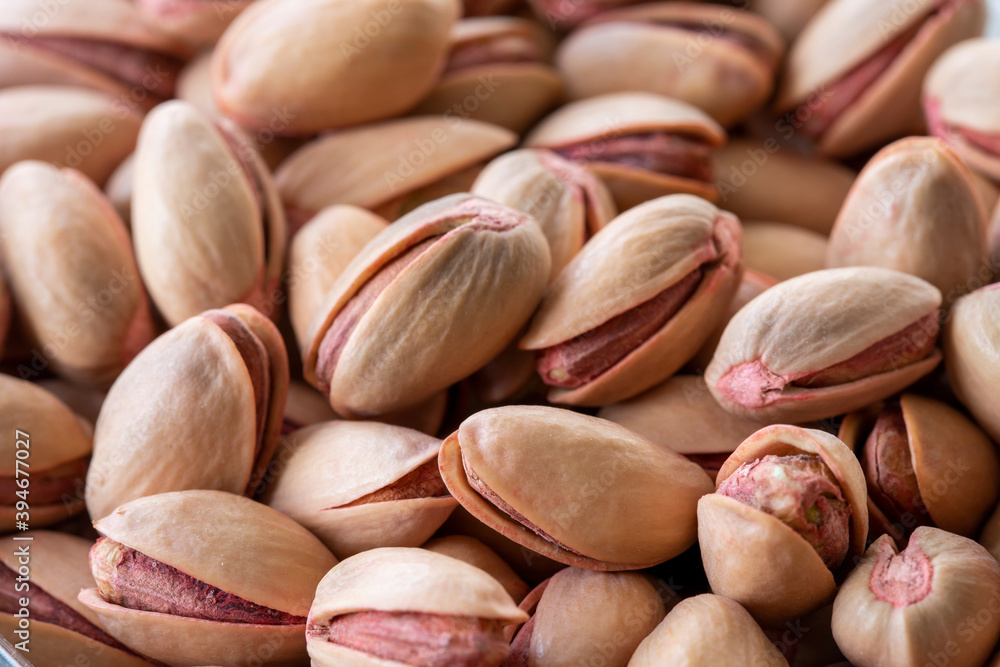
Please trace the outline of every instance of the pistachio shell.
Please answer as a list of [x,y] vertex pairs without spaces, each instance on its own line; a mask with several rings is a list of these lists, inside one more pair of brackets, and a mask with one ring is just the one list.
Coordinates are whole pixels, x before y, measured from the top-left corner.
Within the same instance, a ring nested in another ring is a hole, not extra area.
[[134,152],[120,162],[110,176],[104,188],[104,193],[110,203],[127,228],[131,226],[131,204],[133,192],[134,170]]
[[953,308],[944,330],[944,349],[948,376],[956,395],[995,442],[1000,441],[1000,407],[992,397],[994,389],[1000,379],[1000,354],[997,349],[1000,344],[1000,333],[996,330],[1000,319],[1000,285],[991,285],[962,297]]
[[53,378],[40,380],[34,383],[49,392],[61,401],[77,415],[87,421],[91,427],[95,424],[102,405],[106,396],[106,392],[102,390],[84,386],[76,385],[61,379]]
[[917,351],[937,336],[936,323],[929,320],[941,303],[940,291],[919,278],[887,269],[871,267],[852,267],[819,271],[797,277],[770,288],[740,310],[727,327],[704,377],[717,401],[730,412],[759,419],[802,421],[819,419],[854,410],[899,391],[932,370],[941,359],[937,349],[918,359],[909,359],[915,353],[902,350],[889,369],[843,383],[822,387],[795,386],[796,379],[851,359],[893,335],[906,331],[900,342]]
[[152,28],[176,40],[197,45],[209,45],[217,41],[231,22],[245,9],[251,4],[252,0],[225,0],[225,2],[189,2],[185,0],[136,0],[135,5],[141,18]]
[[729,322],[745,305],[778,282],[774,278],[750,269],[744,271],[738,288],[724,316],[698,352],[688,364],[687,368],[702,374],[711,361],[724,331]]
[[325,397],[307,384],[299,380],[292,380],[289,385],[289,389],[283,418],[282,437],[301,428],[321,422],[330,421],[337,418]]
[[[439,457],[442,475],[453,496],[476,517],[505,536],[534,551],[564,563],[597,570],[639,569],[670,559],[693,544],[695,535],[694,506],[698,498],[712,489],[709,478],[697,465],[611,422],[555,408],[514,406],[483,411],[467,419],[443,444]],[[472,488],[463,461],[492,493],[559,544],[549,541],[510,517]],[[555,474],[561,483],[552,483]]]
[[828,0],[750,0],[749,7],[752,11],[761,15],[778,30],[787,43],[792,43],[811,19]]
[[667,664],[678,667],[707,665],[724,666],[751,665],[763,667],[787,667],[788,663],[745,609],[732,600],[712,594],[702,594],[680,602],[640,645],[628,663],[628,667],[654,667]]
[[154,336],[153,322],[127,233],[122,223],[98,189],[78,172],[37,162],[21,162],[6,171],[0,183],[0,250],[12,293],[19,306],[20,321],[60,375],[78,382],[106,387]]
[[543,20],[553,30],[570,28],[600,13],[619,7],[638,3],[642,0],[575,0],[571,2],[565,2],[565,0],[529,0],[529,3],[534,10],[539,19]]
[[500,583],[516,604],[520,604],[529,591],[529,587],[501,557],[480,541],[472,537],[457,535],[450,535],[432,539],[425,543],[422,548],[457,559],[475,566],[489,574]]
[[289,120],[285,133],[303,134],[392,117],[415,105],[433,86],[446,54],[448,33],[459,12],[456,0],[419,0],[403,3],[386,0],[363,0],[347,3],[336,0],[297,0],[291,4],[281,0],[258,1],[236,19],[218,43],[213,56],[213,81],[216,100],[222,110],[247,128],[263,128],[279,109]]
[[823,235],[791,224],[772,222],[749,221],[743,223],[743,248],[744,262],[748,268],[782,281],[807,273],[826,268],[827,246],[827,238]]

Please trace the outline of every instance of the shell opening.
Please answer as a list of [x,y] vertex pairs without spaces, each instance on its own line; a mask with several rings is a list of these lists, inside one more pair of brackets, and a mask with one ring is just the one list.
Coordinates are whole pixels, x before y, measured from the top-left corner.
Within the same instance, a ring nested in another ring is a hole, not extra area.
[[905,551],[896,554],[889,540],[879,542],[877,558],[869,579],[869,588],[878,600],[892,604],[895,608],[903,608],[921,601],[929,595],[933,589],[934,571],[933,562],[912,538]]

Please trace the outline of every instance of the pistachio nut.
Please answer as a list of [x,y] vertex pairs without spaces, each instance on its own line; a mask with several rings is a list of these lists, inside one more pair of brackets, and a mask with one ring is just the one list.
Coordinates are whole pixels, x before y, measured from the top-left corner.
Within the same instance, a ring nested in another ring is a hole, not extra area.
[[830,232],[846,197],[857,175],[853,170],[834,161],[815,156],[805,156],[784,148],[777,139],[770,138],[762,140],[735,139],[716,151],[713,157],[715,182],[720,194],[719,205],[744,220],[762,220],[792,224],[826,235]]
[[131,207],[134,177],[134,166],[135,162],[133,153],[120,162],[111,174],[104,188],[104,193],[108,201],[127,228],[131,227]]
[[475,566],[489,574],[502,585],[504,589],[515,603],[519,604],[529,592],[529,587],[503,559],[478,539],[461,535],[450,535],[432,539],[425,543],[422,548],[437,553],[452,557]]
[[860,464],[849,447],[828,432],[785,425],[767,426],[745,440],[724,464],[718,475],[716,493],[703,497],[698,504],[698,538],[705,570],[713,593],[737,601],[762,623],[779,623],[812,611],[831,600],[836,590],[834,572],[863,552],[868,529],[865,480]]
[[923,126],[920,97],[924,77],[935,60],[950,46],[964,39],[981,34],[985,19],[985,3],[981,0],[891,0],[875,3],[864,0],[833,0],[825,5],[808,24],[790,50],[776,107],[781,112],[793,110],[796,126],[818,141],[820,151],[828,156],[845,157],[873,147]]
[[563,157],[586,166],[604,181],[611,191],[620,210],[625,210],[653,198],[676,193],[694,194],[712,200],[717,198],[718,192],[712,178],[711,153],[726,142],[726,132],[704,112],[684,102],[646,92],[622,92],[592,97],[565,105],[542,120],[525,140],[526,147],[547,148]]
[[299,380],[292,380],[289,384],[288,393],[281,428],[281,435],[285,436],[304,427],[323,422],[333,420],[337,418],[325,397],[310,386]]
[[569,98],[578,99],[624,91],[646,91],[681,100],[701,109],[724,127],[732,126],[763,105],[771,95],[778,65],[784,53],[784,41],[771,25],[755,14],[717,5],[688,2],[659,2],[605,12],[576,29],[561,45],[556,58],[557,66],[565,78]]
[[289,248],[288,265],[285,273],[289,315],[299,349],[308,348],[308,332],[311,321],[337,278],[366,244],[386,228],[387,222],[375,214],[355,206],[337,205],[324,209],[307,223],[292,237]]
[[56,8],[41,0],[5,0],[0,14],[0,87],[42,84],[91,88],[115,97],[118,106],[148,109],[173,96],[176,77],[184,59],[191,55],[190,47],[146,25],[136,4],[114,0],[61,0]]
[[505,17],[467,18],[456,23],[451,32],[449,54],[441,79],[413,112],[420,115],[450,114],[464,119],[468,118],[492,123],[521,134],[560,100],[563,93],[563,84],[558,72],[549,64],[545,46],[545,35],[533,21],[514,17]]
[[310,219],[317,211],[335,204],[349,204],[373,210],[389,220],[393,220],[422,204],[445,195],[468,190],[479,171],[480,164],[515,144],[518,138],[511,132],[493,125],[472,120],[455,123],[441,117],[420,117],[395,120],[322,136],[296,151],[275,173],[275,181],[291,220],[302,221]]
[[697,353],[688,364],[686,368],[700,374],[707,368],[713,357],[726,327],[731,319],[748,303],[766,290],[775,285],[778,281],[771,277],[747,268],[743,273],[739,286],[723,317]]
[[96,421],[106,395],[105,391],[94,387],[75,384],[59,378],[40,379],[33,383],[55,396],[77,415],[87,421],[92,427]]
[[663,665],[682,667],[752,665],[756,667],[787,667],[788,662],[746,610],[735,601],[717,595],[704,594],[683,600],[672,609],[658,626],[642,642],[628,663],[628,667],[656,667]]
[[904,394],[897,404],[890,403],[862,412],[851,413],[844,418],[838,435],[860,458],[867,482],[870,529],[873,535],[890,534],[901,548],[914,528],[921,525],[935,526],[974,539],[1000,498],[1000,450],[974,423],[961,413],[943,402],[912,394]]
[[1000,594],[1000,566],[984,548],[969,539],[933,527],[917,527],[905,550],[899,551],[887,535],[876,540],[844,582],[834,602],[832,625],[837,646],[856,667],[908,667],[926,664],[929,658],[944,650],[948,666],[971,667],[985,664],[1000,636],[1000,616],[994,611]]
[[53,395],[35,384],[0,373],[0,427],[10,436],[3,439],[0,463],[0,532],[11,532],[18,521],[27,521],[30,515],[30,525],[37,528],[53,524],[83,511],[82,487],[92,448],[93,432],[89,425]]
[[616,215],[616,208],[610,194],[603,182],[588,171],[550,151],[538,149],[520,149],[503,154],[491,161],[477,177],[471,192],[528,214],[538,222],[548,242],[552,260],[550,283],[583,246],[586,241],[610,222]]
[[245,9],[251,4],[253,0],[227,0],[223,2],[208,2],[184,0],[135,0],[135,6],[141,19],[153,29],[178,41],[198,46],[207,46],[216,42],[231,22]]
[[442,477],[453,497],[482,522],[525,547],[560,562],[590,570],[638,570],[668,560],[690,547],[695,541],[695,505],[699,497],[711,491],[711,481],[698,465],[612,422],[556,408],[524,406],[510,406],[482,411],[465,420],[457,430],[443,442],[439,456]]
[[142,119],[141,114],[117,103],[111,95],[101,92],[69,87],[47,86],[24,86],[0,90],[0,174],[16,162],[24,160],[40,160],[77,169],[101,187],[117,166],[134,150]]
[[952,387],[958,398],[995,442],[1000,442],[1000,405],[991,396],[1000,378],[1000,331],[1000,285],[993,284],[975,291],[963,297],[955,304],[945,325],[944,338],[945,367]]
[[602,408],[596,416],[616,423],[644,437],[663,448],[669,448],[701,466],[714,480],[722,465],[739,444],[766,424],[730,414],[721,408],[708,390],[703,377],[694,375],[676,375],[654,388],[634,398]]
[[747,304],[729,322],[705,374],[710,391],[726,410],[749,418],[798,422],[826,418],[861,408],[901,390],[933,370],[941,360],[941,352],[935,347],[939,329],[940,291],[920,278],[888,269],[872,267],[849,267],[812,272],[777,284]]
[[421,549],[389,547],[370,550],[347,559],[328,572],[319,585],[309,614],[306,635],[309,655],[315,667],[391,667],[404,665],[500,667],[510,649],[503,637],[503,626],[526,618],[500,584],[479,568],[456,559]]
[[952,146],[969,166],[996,180],[1000,180],[1000,116],[997,109],[1000,98],[1000,87],[990,74],[1000,63],[1000,47],[995,40],[972,39],[960,43],[947,50],[934,64],[924,81],[923,102],[928,124],[932,133]]
[[536,367],[543,380],[552,387],[549,401],[578,405],[604,405],[629,398],[665,380],[692,357],[722,317],[738,286],[742,269],[739,220],[704,200],[690,195],[673,195],[646,202],[620,215],[599,232],[565,268],[550,287],[520,344],[521,349],[540,350]]
[[296,665],[305,660],[306,618],[316,585],[337,560],[310,532],[279,512],[244,497],[219,491],[191,490],[155,495],[127,502],[93,525],[102,536],[90,551],[90,567],[98,587],[81,590],[78,599],[98,616],[107,632],[131,649],[172,665]]
[[12,294],[18,306],[19,321],[34,343],[44,350],[55,372],[78,383],[108,387],[137,353],[154,338],[154,325],[125,227],[103,195],[86,177],[73,169],[60,169],[42,162],[26,161],[7,169],[0,182],[0,252]]
[[313,425],[288,435],[283,446],[290,451],[284,456],[284,464],[262,499],[267,504],[295,520],[318,536],[339,559],[370,549],[384,546],[419,547],[440,527],[457,504],[447,491],[436,463],[440,440],[414,430],[375,422],[332,421]]
[[244,301],[270,314],[283,262],[286,238],[284,213],[269,174],[259,156],[236,127],[225,121],[217,124],[186,102],[172,101],[157,107],[144,122],[135,156],[134,192],[132,207],[132,227],[140,273],[158,309],[172,326],[205,310]]
[[793,224],[775,222],[753,221],[743,221],[743,257],[747,268],[781,281],[826,268],[828,240],[826,236]]
[[619,7],[638,3],[643,0],[529,0],[529,3],[537,16],[553,30],[571,28],[586,20],[599,14]]
[[987,220],[973,178],[958,156],[939,139],[910,137],[891,144],[875,155],[861,173],[846,200],[831,234],[826,263],[831,267],[864,265],[881,266],[916,275],[938,287],[950,305],[971,289],[985,251]]
[[[0,558],[0,634],[12,644],[29,647],[31,660],[37,665],[66,665],[86,662],[114,667],[139,667],[151,664],[106,633],[101,627],[97,615],[77,599],[77,592],[94,584],[88,563],[88,554],[93,542],[67,533],[33,530],[21,534],[27,549],[10,549]],[[15,632],[25,633],[19,621],[30,617],[30,631],[27,645]],[[30,601],[30,606],[22,606],[21,601]]]
[[465,194],[446,197],[418,208],[377,235],[341,274],[312,323],[309,346],[302,351],[305,379],[328,395],[337,414],[349,417],[383,414],[418,404],[483,366],[509,343],[527,321],[539,301],[549,275],[550,259],[544,235],[531,219],[515,210]]
[[666,613],[664,604],[656,588],[644,574],[635,572],[598,572],[570,567],[559,572],[546,582],[528,622],[521,626],[512,639],[510,656],[504,667],[567,667],[586,664],[599,655],[606,665],[625,665],[641,642],[662,620]]
[[450,30],[460,10],[457,0],[354,0],[264,0],[255,2],[230,25],[214,50],[212,68],[213,89],[218,107],[245,128],[264,129],[279,112],[283,118],[285,134],[305,134],[393,117],[416,105],[433,87],[445,62]]
[[157,338],[133,360],[110,389],[95,427],[94,454],[87,481],[86,499],[91,518],[105,516],[117,506],[136,498],[165,492],[192,489],[209,489],[252,494],[259,484],[277,443],[289,380],[287,356],[278,331],[268,319],[250,307],[239,303],[222,310],[210,310],[186,321]]
[[779,31],[787,43],[792,43],[812,18],[828,0],[750,0],[749,9],[760,15]]

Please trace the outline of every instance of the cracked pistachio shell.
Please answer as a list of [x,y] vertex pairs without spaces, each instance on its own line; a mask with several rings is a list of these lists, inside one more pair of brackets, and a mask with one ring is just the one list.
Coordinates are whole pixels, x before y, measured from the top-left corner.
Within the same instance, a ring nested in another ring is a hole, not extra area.
[[[457,0],[411,0],[405,3],[392,0],[262,0],[254,3],[233,22],[214,49],[212,68],[214,94],[219,107],[242,126],[258,130],[264,128],[278,109],[290,118],[285,134],[310,134],[321,130],[365,123],[398,115],[417,104],[432,88],[444,64],[450,30],[460,10]],[[355,31],[363,26],[364,34]]]
[[406,200],[420,195],[420,191],[472,167],[515,145],[518,138],[512,132],[490,124],[469,120],[458,123],[438,116],[400,119],[326,135],[307,144],[290,156],[275,173],[275,180],[283,201],[291,215],[306,216],[333,204],[348,204],[379,211],[393,204],[404,213],[414,208]]
[[659,2],[605,12],[576,29],[561,45],[556,57],[557,66],[567,82],[568,97],[578,99],[622,91],[647,91],[684,101],[704,111],[720,124],[727,127],[737,123],[766,102],[774,88],[775,70],[784,53],[784,41],[771,25],[755,14],[717,5],[682,2]]
[[583,246],[586,240],[609,223],[617,214],[611,195],[602,181],[585,169],[548,151],[539,149],[520,149],[503,154],[491,161],[477,177],[471,192],[528,214],[538,222],[548,242],[552,258],[550,281],[554,279]]
[[788,662],[746,610],[735,601],[717,595],[703,594],[681,601],[640,645],[628,663],[628,667],[656,667],[667,665],[678,667],[729,666],[752,665],[756,667],[788,667]]
[[[35,384],[0,373],[0,426],[9,434],[0,447],[0,477],[13,480],[20,468],[23,479],[24,466],[18,468],[16,452],[26,447],[17,445],[18,440],[28,443],[30,479],[40,482],[44,477],[59,472],[62,467],[76,465],[91,454],[93,433],[89,425],[52,394]],[[42,527],[72,516],[83,509],[82,500],[73,495],[44,503],[33,493],[31,502],[31,526]],[[7,532],[15,527],[15,508],[13,503],[8,506],[0,506],[0,531]],[[27,441],[16,430],[28,435]],[[67,493],[76,493],[78,489],[74,488]]]
[[158,106],[144,122],[135,156],[134,192],[132,207],[132,228],[140,271],[154,302],[172,326],[205,310],[239,302],[249,303],[267,313],[274,309],[273,296],[281,272],[286,238],[284,213],[269,173],[254,149],[232,124],[215,125],[211,119],[185,102],[173,101]]
[[283,445],[291,451],[284,457],[284,464],[264,498],[264,502],[308,528],[322,540],[339,559],[377,547],[416,547],[426,542],[448,517],[457,503],[443,488],[432,496],[419,486],[404,497],[388,497],[378,500],[362,501],[365,497],[396,484],[429,462],[435,462],[441,440],[410,429],[376,422],[332,421],[311,426],[288,435]]
[[423,549],[455,558],[484,570],[500,583],[516,604],[520,604],[529,591],[529,587],[501,557],[478,539],[461,535],[449,535],[432,539],[423,545]]
[[589,382],[575,389],[553,388],[548,400],[573,405],[604,405],[630,398],[668,378],[693,356],[722,317],[739,284],[742,269],[740,243],[741,233],[739,220],[706,201],[690,195],[673,195],[646,202],[620,215],[593,237],[565,268],[549,288],[519,345],[522,349],[539,350],[569,341],[648,301],[700,268],[704,274],[695,290],[675,314],[659,330],[607,370]]
[[[341,274],[312,323],[309,346],[303,353],[305,379],[317,387],[326,385],[331,404],[339,414],[350,417],[382,414],[414,406],[482,367],[506,347],[526,323],[542,295],[550,270],[549,251],[544,236],[535,221],[512,209],[466,194],[456,194],[424,205],[388,227],[371,241]],[[380,271],[408,249],[423,242],[430,244],[380,291],[349,332],[339,359],[326,378],[318,377],[317,366],[326,334],[350,300]]]
[[[94,454],[87,480],[86,499],[91,518],[104,516],[123,503],[143,496],[188,489],[216,489],[235,493],[254,492],[277,444],[289,381],[287,355],[277,329],[268,319],[248,306],[239,304],[191,318],[157,338],[132,361],[109,391],[96,425]],[[268,395],[257,395],[268,388],[254,384],[261,375],[270,376]],[[231,337],[216,320],[222,320],[238,332],[239,341]],[[254,360],[250,367],[241,352]]]
[[311,320],[322,305],[327,293],[350,262],[388,223],[382,218],[364,209],[347,205],[335,205],[322,210],[293,236],[290,243],[286,281],[289,305],[289,315],[299,348],[304,349],[309,345],[307,336]]
[[996,40],[972,39],[961,43],[951,48],[935,62],[924,82],[924,108],[931,131],[954,148],[970,167],[996,180],[1000,180],[1000,156],[997,149],[997,138],[1000,133],[1000,113],[997,108],[1000,101],[1000,89],[994,77],[989,76],[1000,64],[1000,49]]
[[[702,111],[684,102],[646,92],[622,92],[608,94],[576,101],[563,106],[542,120],[523,142],[526,147],[556,149],[583,142],[610,141],[631,135],[653,133],[679,134],[704,144],[713,151],[727,142],[724,129]],[[644,168],[596,160],[585,166],[602,179],[611,191],[620,210],[624,210],[660,196],[678,193],[694,194],[710,200],[718,198],[718,190],[714,184],[690,178],[660,173]]]
[[[442,476],[453,496],[475,517],[504,536],[540,554],[569,565],[596,570],[625,570],[645,568],[671,559],[693,545],[695,538],[695,506],[699,498],[712,490],[711,481],[701,468],[670,449],[663,448],[612,422],[556,408],[521,406],[486,409],[465,420],[457,431],[444,441],[439,456]],[[564,546],[545,539],[509,516],[471,487],[466,466],[472,469],[483,485],[521,516]]]
[[[932,527],[918,527],[905,550],[898,553],[889,536],[882,536],[869,549],[841,586],[833,606],[832,629],[839,648],[855,667],[918,667],[937,660],[955,667],[977,667],[987,661],[1000,635],[1000,618],[995,611],[1000,592],[1000,567],[985,549],[971,540]],[[881,586],[885,589],[882,595],[875,593]]]
[[[818,139],[821,153],[837,157],[849,156],[923,126],[920,98],[924,77],[938,56],[956,42],[981,34],[985,18],[985,3],[981,0],[893,0],[874,3],[867,0],[835,0],[826,4],[808,24],[790,50],[776,104],[779,111],[788,111],[799,105],[798,113],[814,118],[821,113],[830,114],[834,107],[847,103]],[[883,62],[889,49],[904,39],[901,51],[887,63]],[[876,77],[869,85],[858,79],[870,74]]]
[[[30,591],[41,605],[40,594],[47,594],[100,630],[100,618],[88,607],[77,600],[79,590],[93,586],[94,580],[87,560],[92,541],[77,536],[53,531],[33,530],[20,535],[32,541],[20,543],[30,545]],[[107,644],[48,620],[43,620],[45,613],[32,606],[30,656],[35,665],[71,665],[78,661],[110,667],[130,667],[149,666],[149,662],[134,654]],[[14,634],[19,620],[11,613],[0,613],[0,635],[13,644],[23,641]],[[0,557],[4,565],[14,571],[22,566],[14,549]],[[63,612],[66,608],[51,611]]]
[[922,279],[892,270],[874,267],[850,267],[812,272],[777,284],[747,304],[730,320],[704,376],[711,391],[726,411],[752,418],[798,422],[820,419],[855,410],[903,389],[934,369],[942,357],[937,348],[915,361],[845,383],[821,387],[796,386],[795,379],[850,360],[888,338],[916,326],[905,334],[906,350],[915,349],[937,335],[936,325],[922,323],[941,306],[941,292]]
[[483,18],[467,18],[456,23],[451,32],[451,54],[477,48],[513,49],[519,43],[522,54],[514,53],[505,60],[501,52],[490,61],[452,67],[451,60],[440,80],[412,113],[423,115],[447,114],[490,123],[522,134],[547,111],[557,104],[563,96],[563,83],[559,74],[547,61],[545,55],[545,35],[533,21],[509,16]]
[[831,234],[827,254],[827,265],[831,267],[868,265],[889,268],[915,275],[931,283],[941,291],[949,305],[970,289],[984,258],[987,221],[972,175],[954,152],[938,139],[913,137],[896,142],[881,150],[862,171],[846,200]]
[[[309,616],[309,626],[328,624],[333,619],[344,614],[368,611],[407,612],[445,616],[476,617],[512,623],[526,621],[528,616],[517,607],[499,583],[479,568],[451,557],[417,548],[387,547],[367,551],[346,559],[327,573],[318,586]],[[309,637],[307,641],[309,655],[316,667],[397,667],[405,663],[381,659],[330,642],[318,637]]]
[[143,115],[131,109],[109,94],[79,88],[52,86],[24,86],[0,90],[0,173],[21,160],[39,160],[71,167],[79,171],[102,187],[112,172],[134,149]]
[[35,343],[45,350],[55,372],[78,383],[107,387],[141,349],[155,337],[153,321],[125,227],[101,192],[85,177],[73,169],[59,169],[44,162],[20,162],[6,171],[0,182],[0,253],[22,324]]
[[953,308],[944,329],[944,341],[945,365],[951,385],[958,398],[995,442],[1000,442],[1000,404],[994,398],[995,389],[1000,381],[1000,303],[1000,285],[990,285],[962,297]]
[[[911,460],[923,507],[935,526],[952,533],[974,538],[997,504],[1000,493],[1000,450],[978,426],[960,412],[943,402],[913,394],[904,394],[899,401],[905,426]],[[843,420],[838,437],[860,456],[878,416],[878,411],[849,413]],[[868,505],[871,522],[889,527],[891,523],[869,496]],[[899,534],[899,526],[892,526],[890,534]]]
[[153,29],[176,40],[198,46],[207,46],[217,41],[232,21],[251,4],[253,0],[226,0],[222,2],[191,2],[187,0],[136,0],[135,5],[141,19]]
[[749,5],[750,10],[760,15],[777,29],[787,43],[791,44],[812,18],[829,0],[750,0]]
[[[244,497],[219,491],[193,490],[159,494],[127,502],[93,525],[101,534],[225,592],[295,616],[306,617],[318,582],[338,562],[319,540],[293,520],[268,507]],[[299,665],[305,658],[304,625],[263,625],[205,620],[133,609],[106,602],[95,587],[80,591],[79,600],[97,614],[107,631],[123,643],[148,656],[175,665],[251,665],[257,648],[268,643],[274,652],[265,665]]]
[[[712,592],[738,602],[762,623],[779,623],[807,613],[830,601],[836,590],[835,578],[811,544],[778,518],[728,497],[714,493],[702,498],[698,504],[698,537],[702,559]],[[851,510],[849,551],[845,561],[847,568],[862,553],[868,531],[867,495],[865,479],[860,464],[851,449],[834,436],[823,431],[786,425],[764,427],[739,445],[720,470],[716,483],[717,487],[743,464],[767,456],[812,455],[820,457],[836,478]]]
[[826,236],[791,224],[775,222],[745,221],[743,225],[743,257],[747,268],[771,277],[780,282],[807,273],[826,268],[827,248],[828,242]]

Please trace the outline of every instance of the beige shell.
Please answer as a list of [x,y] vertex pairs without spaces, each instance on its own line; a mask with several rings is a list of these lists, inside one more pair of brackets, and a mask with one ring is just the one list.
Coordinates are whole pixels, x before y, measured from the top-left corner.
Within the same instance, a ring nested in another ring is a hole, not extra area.
[[[882,536],[871,546],[843,584],[834,603],[832,626],[838,646],[855,667],[906,667],[923,664],[938,655],[955,667],[977,667],[987,660],[1000,634],[1000,616],[993,612],[1000,597],[1000,567],[985,549],[971,540],[935,528],[918,527],[910,539],[908,548],[897,557],[895,546],[889,536]],[[917,568],[901,556],[922,553],[929,562],[930,591],[920,602],[899,604],[877,597],[869,585],[876,578],[875,565],[890,559],[886,575],[906,592],[908,584],[906,566]]]
[[[336,415],[323,395],[307,384],[299,380],[292,380],[289,384],[289,388],[282,425],[282,435],[285,436],[298,429],[318,423],[337,419]],[[282,449],[280,444],[275,453],[275,460]]]
[[[298,616],[306,616],[318,582],[337,561],[321,542],[304,528],[278,512],[252,500],[224,492],[199,490],[166,493],[130,501],[95,523],[95,528],[107,537],[215,587],[255,603]],[[153,658],[175,665],[200,665],[210,663],[233,665],[251,664],[252,651],[264,643],[274,643],[274,656],[266,664],[292,664],[305,658],[304,624],[271,626],[192,619],[181,616],[130,609],[105,602],[95,587],[80,592],[80,600],[98,615],[108,632],[124,643]]]
[[752,221],[743,221],[743,257],[747,268],[782,281],[807,273],[826,268],[827,246],[827,236],[791,224],[774,222]]
[[47,86],[23,86],[0,90],[0,173],[21,160],[42,160],[79,170],[99,186],[103,186],[112,171],[134,150],[143,114],[131,109],[106,93],[71,87]]
[[106,392],[102,390],[73,384],[65,380],[56,378],[38,380],[35,384],[49,392],[61,401],[75,413],[87,421],[91,426],[95,424],[103,402],[106,397]]
[[226,126],[226,133],[233,138],[231,144],[210,118],[183,101],[172,101],[155,108],[144,123],[135,157],[134,191],[132,207],[132,228],[140,271],[155,304],[172,326],[203,311],[245,301],[271,315],[277,305],[271,301],[281,272],[286,237],[284,213],[265,165],[233,126]]
[[497,580],[515,603],[519,604],[529,592],[529,587],[513,569],[496,553],[476,538],[460,535],[450,535],[432,539],[425,543],[422,548],[437,553],[452,557],[475,566],[485,571]]
[[[940,362],[941,354],[935,349],[928,356],[901,367],[843,384],[817,388],[793,386],[793,378],[828,367],[849,359],[936,311],[942,301],[938,289],[916,277],[887,269],[872,267],[854,267],[817,271],[788,280],[770,288],[741,309],[730,322],[704,375],[711,391],[723,407],[735,414],[761,419],[801,422],[849,412],[901,390],[932,370]],[[745,368],[749,369],[738,385],[734,383],[731,394],[725,387],[727,375]],[[913,335],[928,336],[922,330]]]
[[86,501],[92,519],[103,517],[120,504],[146,495],[189,489],[215,489],[236,493],[251,491],[258,485],[277,442],[289,381],[287,359],[280,336],[272,323],[248,306],[236,305],[222,312],[239,317],[266,348],[270,365],[271,395],[262,401],[265,410],[263,439],[259,443],[257,405],[250,374],[237,346],[218,324],[202,316],[194,317],[160,336],[132,361],[109,391],[96,425],[94,453],[87,479]]
[[19,307],[20,322],[40,349],[45,350],[55,372],[78,383],[107,387],[141,349],[154,338],[154,326],[126,228],[98,189],[78,172],[38,162],[21,162],[7,170],[0,182],[0,251],[12,294]]
[[732,126],[764,104],[773,90],[776,68],[784,53],[784,41],[769,23],[754,14],[713,4],[659,2],[605,12],[579,27],[561,45],[555,61],[566,80],[569,98],[577,99],[624,91],[647,91],[684,101],[703,110],[723,126]]
[[210,3],[188,2],[184,0],[136,0],[135,5],[140,17],[153,29],[179,41],[200,46],[208,46],[217,41],[232,21],[251,4],[252,0],[228,0]]
[[128,229],[131,225],[131,204],[133,192],[134,170],[134,152],[120,162],[108,179],[104,189],[104,194],[115,211]]
[[[698,504],[698,536],[703,563],[713,593],[732,599],[744,606],[761,623],[779,623],[812,611],[830,600],[836,591],[834,576],[811,545],[797,533],[776,517],[716,493],[703,497]],[[836,437],[823,431],[776,424],[762,429],[743,442],[724,464],[717,478],[717,487],[742,464],[769,455],[783,456],[803,454],[820,456],[838,481],[851,510],[850,544],[845,567],[863,551],[868,530],[867,495],[865,479],[860,464],[851,450]]]
[[[421,549],[405,548],[381,548],[367,551],[345,560],[327,573],[318,586],[309,617],[309,626],[323,625],[337,616],[358,611],[403,611],[450,616],[478,617],[513,622],[522,622],[528,618],[513,602],[500,584],[482,570],[453,558]],[[310,637],[307,642],[310,657],[316,667],[396,667],[403,664],[370,656],[316,637]]]
[[788,44],[792,43],[811,19],[828,0],[750,0],[749,7],[752,11],[760,15],[778,30]]
[[290,451],[263,501],[308,528],[322,540],[339,559],[377,547],[416,547],[424,543],[448,517],[458,502],[448,496],[410,498],[344,506],[393,483],[436,457],[441,441],[410,429],[374,422],[333,421],[314,425],[295,432],[286,438],[285,445]]
[[[573,566],[601,570],[640,569],[668,560],[692,545],[695,538],[695,502],[711,489],[711,481],[698,465],[613,423],[566,410],[545,407],[511,406],[482,411],[465,420],[457,431],[444,441],[439,456],[442,475],[453,496],[470,512],[493,529],[533,551]],[[463,460],[474,470],[481,482],[518,513],[567,548],[548,541],[506,514],[471,488]]]
[[697,353],[688,364],[686,368],[698,373],[703,373],[710,363],[714,355],[725,329],[729,322],[745,305],[778,282],[772,277],[750,269],[744,269],[739,286],[729,305],[725,314]]
[[998,349],[1000,345],[1000,285],[990,285],[962,297],[952,309],[951,316],[944,326],[944,341],[945,365],[952,388],[959,399],[969,410],[983,429],[990,435],[994,442],[1000,442],[1000,405],[993,398],[994,390],[1000,380],[1000,353]]
[[681,601],[640,645],[628,663],[628,667],[657,667],[664,665],[679,667],[699,667],[709,664],[718,667],[750,665],[757,667],[787,667],[788,663],[768,637],[745,609],[732,600],[712,594],[703,594]]
[[448,34],[460,8],[456,0],[415,0],[403,3],[392,0],[356,0],[347,4],[338,0],[309,0],[290,6],[281,0],[256,1],[232,23],[215,48],[212,67],[214,93],[219,107],[242,126],[255,129],[265,128],[278,112],[289,119],[284,134],[304,134],[396,116],[414,105],[431,89],[443,65],[448,43]]
[[880,266],[916,275],[931,283],[943,293],[946,305],[954,303],[961,295],[969,291],[980,267],[986,244],[986,215],[970,173],[956,154],[938,139],[911,137],[894,143],[878,153],[862,171],[845,202],[831,235],[827,256],[827,266]]
[[642,0],[574,0],[568,3],[563,0],[528,0],[538,18],[553,30],[563,30],[571,28],[584,21],[600,13],[620,7],[637,3]]

